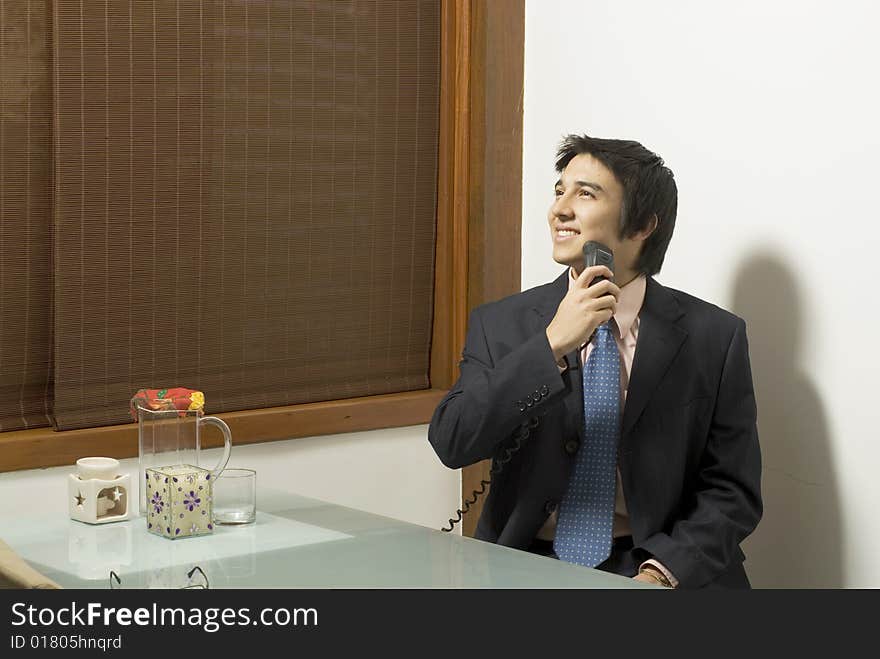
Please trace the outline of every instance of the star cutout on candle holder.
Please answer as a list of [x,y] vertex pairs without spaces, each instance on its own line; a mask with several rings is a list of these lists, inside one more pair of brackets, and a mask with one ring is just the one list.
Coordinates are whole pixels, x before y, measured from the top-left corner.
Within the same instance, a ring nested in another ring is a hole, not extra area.
[[115,501],[119,501],[122,497],[122,492],[118,486],[113,489],[112,495],[114,500]]
[[77,506],[82,507],[85,499],[81,492],[78,492],[77,496],[75,497],[77,504]]

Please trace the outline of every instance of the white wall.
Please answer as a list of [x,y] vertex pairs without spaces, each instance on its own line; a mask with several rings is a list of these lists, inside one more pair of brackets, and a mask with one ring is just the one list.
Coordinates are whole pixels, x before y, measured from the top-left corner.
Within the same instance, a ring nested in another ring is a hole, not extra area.
[[449,469],[442,465],[427,440],[427,425],[413,426],[241,446],[233,451],[229,465],[258,469],[258,477],[273,487],[438,529],[447,524],[448,519],[460,505],[460,471]]
[[873,273],[880,244],[880,216],[876,194],[880,163],[880,95],[876,81],[880,44],[876,38],[880,4],[847,0],[839,2],[740,0],[735,3],[633,0],[526,0],[523,231],[523,288],[546,282],[561,271],[551,260],[545,219],[552,192],[554,150],[562,134],[572,132],[637,140],[661,155],[675,173],[679,191],[678,222],[660,281],[728,308],[747,320],[759,410],[759,426],[764,462],[765,518],[745,546],[748,571],[755,586],[880,587],[878,504],[880,500],[880,454],[875,410],[880,374],[880,355],[873,345],[879,319]]
[[[258,485],[296,493],[438,529],[444,525],[460,504],[460,471],[447,469],[439,462],[427,441],[427,425],[236,446],[234,441],[229,467],[254,468],[257,472]],[[50,491],[73,470],[71,466],[0,474],[0,482],[17,482],[22,514],[27,514],[28,501],[34,501],[38,509],[44,506],[40,501],[46,491]],[[219,457],[219,449],[210,449],[202,464],[213,465]],[[123,460],[123,467],[136,474],[137,459]]]

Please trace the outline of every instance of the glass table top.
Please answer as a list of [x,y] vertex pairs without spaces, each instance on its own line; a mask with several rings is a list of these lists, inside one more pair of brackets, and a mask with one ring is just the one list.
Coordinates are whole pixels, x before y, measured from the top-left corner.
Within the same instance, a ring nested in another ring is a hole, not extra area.
[[[248,525],[215,527],[213,535],[168,540],[148,532],[143,517],[98,526],[70,520],[59,497],[57,508],[48,505],[14,515],[7,506],[0,514],[0,537],[38,570],[67,588],[111,588],[111,570],[120,578],[112,586],[124,588],[176,588],[203,585],[206,579],[211,588],[652,588],[631,579],[428,528],[281,491],[258,488],[256,523]],[[10,498],[15,483],[0,479],[0,497]]]

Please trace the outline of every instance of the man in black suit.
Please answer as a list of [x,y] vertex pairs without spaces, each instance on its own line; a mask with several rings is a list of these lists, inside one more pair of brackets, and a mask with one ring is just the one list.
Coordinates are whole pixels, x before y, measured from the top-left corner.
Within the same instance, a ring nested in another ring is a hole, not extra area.
[[[475,536],[479,539],[550,556],[565,555],[572,562],[671,587],[749,587],[739,543],[754,530],[762,514],[756,411],[744,321],[725,310],[655,282],[676,223],[677,191],[673,176],[661,159],[636,142],[569,135],[559,147],[556,168],[560,176],[548,217],[555,261],[568,267],[555,281],[482,306],[471,313],[458,380],[434,412],[428,438],[443,464],[455,469],[492,457],[492,480]],[[614,273],[604,266],[584,267],[582,248],[588,240],[602,243],[614,252]],[[592,424],[603,363],[614,368],[600,386],[614,386],[605,426]],[[614,435],[601,457],[590,454],[609,432]],[[607,486],[591,492],[581,489],[604,478]],[[599,335],[603,336],[605,357],[600,357]]]

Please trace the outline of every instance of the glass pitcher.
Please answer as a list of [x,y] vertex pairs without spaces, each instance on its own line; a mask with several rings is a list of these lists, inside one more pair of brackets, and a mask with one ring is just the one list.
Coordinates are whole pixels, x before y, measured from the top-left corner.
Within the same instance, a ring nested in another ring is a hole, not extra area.
[[[153,468],[184,464],[199,466],[211,470],[212,478],[217,478],[226,466],[231,453],[231,431],[225,422],[215,416],[204,416],[201,409],[182,410],[174,409],[153,410],[137,405],[138,434],[139,438],[139,470],[140,514],[145,516],[147,509],[145,480],[146,468]],[[206,467],[200,463],[200,430],[204,424],[214,425],[220,429],[224,438],[224,446],[222,455],[218,463],[212,467]]]

